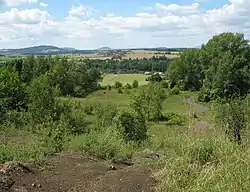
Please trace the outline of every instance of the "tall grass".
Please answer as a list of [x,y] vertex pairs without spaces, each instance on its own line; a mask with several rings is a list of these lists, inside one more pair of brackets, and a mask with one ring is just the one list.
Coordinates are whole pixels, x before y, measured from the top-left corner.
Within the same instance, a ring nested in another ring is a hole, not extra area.
[[175,130],[167,130],[165,133],[166,138],[159,141],[155,141],[154,143],[163,148],[166,152],[170,152],[168,157],[160,164],[165,166],[159,170],[155,175],[159,179],[159,184],[156,188],[157,191],[191,191],[244,191],[248,191],[250,186],[250,151],[247,145],[241,146],[233,142],[232,142],[223,135],[219,134],[209,135],[197,135],[191,134],[185,131]]

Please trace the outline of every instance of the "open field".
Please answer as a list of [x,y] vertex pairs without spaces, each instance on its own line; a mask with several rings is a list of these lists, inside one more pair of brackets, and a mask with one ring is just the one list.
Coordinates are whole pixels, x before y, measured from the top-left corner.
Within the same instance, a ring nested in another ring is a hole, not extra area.
[[171,59],[171,58],[175,58],[178,57],[178,53],[167,54],[163,52],[153,51],[149,51],[140,50],[136,51],[133,51],[125,55],[123,58],[127,59],[132,58],[130,59],[145,58],[152,58],[154,56],[165,56]]
[[[1,136],[0,147],[0,161],[13,160],[27,162],[33,160],[37,163],[41,163],[42,169],[34,167],[30,171],[19,169],[12,173],[15,182],[12,189],[25,189],[29,191],[42,192],[86,191],[121,192],[129,191],[140,192],[190,191],[189,189],[196,191],[224,191],[237,191],[247,191],[250,185],[247,178],[250,172],[249,166],[250,155],[249,150],[245,151],[237,145],[225,139],[219,129],[215,129],[211,124],[213,122],[211,118],[202,119],[204,115],[210,113],[210,106],[203,112],[198,110],[204,106],[197,103],[192,110],[197,110],[198,119],[192,119],[181,126],[167,125],[164,121],[159,123],[149,122],[149,139],[140,147],[124,143],[112,133],[104,130],[99,133],[94,132],[73,137],[70,141],[64,143],[64,151],[53,156],[45,156],[54,148],[45,148],[45,144],[40,142],[42,135],[34,135],[24,131],[6,130]],[[133,95],[138,89],[133,89],[126,93],[119,94],[115,88],[109,91],[103,90],[97,91],[84,98],[70,98],[64,97],[60,99],[79,103],[83,105],[100,103],[107,106],[116,105],[121,110],[128,108]],[[183,92],[179,95],[170,96],[164,100],[162,113],[174,112],[188,118],[190,111],[190,106],[187,101],[191,96],[196,102],[198,93],[190,92]],[[96,115],[88,115],[84,117],[89,124],[88,126],[94,128],[96,123]],[[115,155],[111,161],[107,155]],[[110,165],[115,166],[114,170],[110,169]],[[125,160],[118,160],[125,155]],[[221,174],[226,176],[221,180]],[[47,166],[42,165],[45,161]]]
[[139,82],[139,85],[144,85],[148,83],[146,80],[146,79],[148,76],[149,75],[139,74],[105,74],[101,83],[101,85],[105,86],[106,85],[114,85],[116,81],[118,81],[122,83],[124,85],[128,83],[132,85],[133,81],[136,80]]
[[[147,51],[141,50],[137,50],[135,51],[131,51],[127,53],[123,56],[122,55],[122,59],[137,59],[148,58],[152,58],[153,56],[157,57],[158,56],[165,56],[169,58],[174,58],[178,57],[179,53],[177,52],[173,52],[170,54],[162,52],[154,51]],[[96,53],[92,53],[94,54],[67,54],[65,55],[71,58],[77,59],[87,59],[85,58],[92,59],[103,59],[103,60],[107,59],[111,59],[113,57],[111,56],[107,56],[99,55]]]

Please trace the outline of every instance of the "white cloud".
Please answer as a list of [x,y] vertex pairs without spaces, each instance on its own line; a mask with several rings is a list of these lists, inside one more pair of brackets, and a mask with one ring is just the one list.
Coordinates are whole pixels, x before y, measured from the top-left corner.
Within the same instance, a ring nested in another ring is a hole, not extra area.
[[187,13],[197,13],[199,10],[199,3],[194,3],[191,5],[183,6],[175,4],[166,4],[156,3],[156,6],[155,4],[156,9],[158,9],[170,12]]
[[81,5],[77,7],[72,7],[69,12],[69,15],[80,16],[89,16],[96,11],[96,10],[90,7]]
[[38,0],[0,0],[0,5],[3,4],[1,5],[12,6],[17,6],[23,4],[27,4],[38,3]]
[[89,48],[95,48],[104,45],[112,47],[145,47],[166,46],[170,47],[191,46],[197,46],[206,41],[214,35],[226,31],[239,32],[243,32],[250,38],[250,11],[248,8],[250,5],[250,0],[229,0],[228,4],[216,9],[202,11],[198,4],[195,4],[183,6],[175,4],[165,5],[157,3],[153,10],[136,13],[130,16],[121,16],[107,13],[97,18],[90,18],[86,17],[93,13],[93,9],[83,6],[71,8],[68,15],[60,20],[53,19],[53,13],[51,16],[48,12],[37,9],[31,9],[21,10],[13,8],[6,12],[0,13],[0,45],[4,48],[12,46],[17,47],[30,46],[36,44],[53,44],[59,46],[75,47],[84,49]]
[[44,7],[48,7],[48,4],[41,2],[40,1],[40,6],[46,8]]
[[10,24],[8,25],[15,24],[35,24],[40,22],[45,19],[49,17],[51,15],[46,11],[42,11],[38,9],[30,9],[20,10],[16,8],[11,8],[10,10],[2,13],[0,13],[0,24]]

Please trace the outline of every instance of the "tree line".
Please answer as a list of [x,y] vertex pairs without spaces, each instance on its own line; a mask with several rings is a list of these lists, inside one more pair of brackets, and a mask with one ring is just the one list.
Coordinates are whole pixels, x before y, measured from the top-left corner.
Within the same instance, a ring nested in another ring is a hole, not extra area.
[[95,68],[88,69],[84,63],[80,62],[76,62],[72,60],[68,60],[67,58],[51,57],[52,56],[45,57],[41,57],[29,56],[23,59],[19,59],[5,62],[0,65],[0,103],[1,111],[11,109],[15,109],[26,108],[29,100],[30,94],[30,87],[34,86],[39,86],[39,80],[49,84],[53,89],[52,91],[57,93],[58,96],[68,96],[81,97],[85,96],[91,92],[98,89],[98,82],[101,76],[100,72]]
[[218,98],[228,99],[237,96],[245,96],[249,93],[250,87],[250,41],[245,39],[243,34],[227,32],[229,33],[223,33],[215,36],[206,43],[202,45],[201,49],[186,50],[181,54],[179,58],[174,59],[170,64],[167,74],[168,77],[171,82],[171,86],[177,86],[182,90],[187,90],[200,91],[200,95],[199,97],[200,101],[209,101]]
[[154,56],[151,58],[146,58],[138,59],[140,58],[134,59],[124,59],[120,60],[104,59],[106,60],[98,59],[82,59],[79,61],[86,63],[86,65],[89,69],[92,68],[96,68],[103,72],[108,73],[136,73],[148,71],[158,71],[165,72],[171,59],[168,58],[164,56]]

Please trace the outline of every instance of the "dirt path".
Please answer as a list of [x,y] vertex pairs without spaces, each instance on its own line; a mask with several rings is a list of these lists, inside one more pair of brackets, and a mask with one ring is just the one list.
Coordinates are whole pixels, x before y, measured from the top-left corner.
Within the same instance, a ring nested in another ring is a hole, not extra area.
[[82,154],[73,153],[69,154],[59,154],[50,160],[48,165],[43,171],[35,170],[31,172],[17,172],[11,173],[11,178],[15,182],[10,191],[27,192],[31,191],[34,192],[106,192],[150,192],[155,181],[149,168],[145,166],[130,166],[122,164],[113,164],[116,170],[112,170],[107,162],[94,159]]
[[[187,103],[191,105],[192,111],[197,115],[202,114],[200,113],[205,113],[209,111],[209,108],[207,107],[205,107],[200,104],[195,103],[194,99],[191,97],[187,99]],[[202,118],[200,119],[196,122],[196,124],[191,127],[192,129],[192,130],[196,131],[200,131],[206,128],[207,124],[207,122],[203,119]]]

